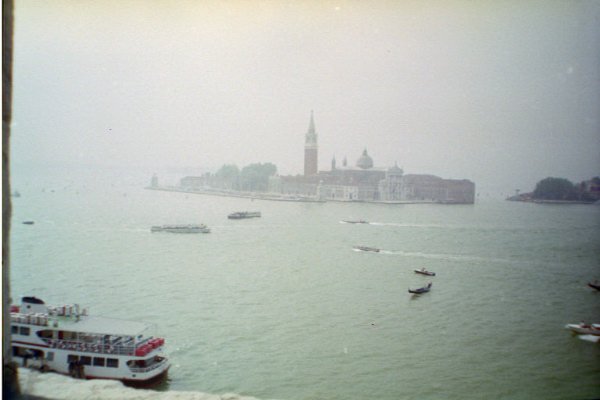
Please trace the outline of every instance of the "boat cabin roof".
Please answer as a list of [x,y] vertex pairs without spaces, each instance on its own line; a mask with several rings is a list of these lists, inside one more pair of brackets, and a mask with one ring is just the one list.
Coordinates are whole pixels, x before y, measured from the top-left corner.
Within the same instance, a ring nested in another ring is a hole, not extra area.
[[151,328],[151,324],[136,321],[124,320],[99,316],[83,316],[77,321],[71,318],[59,319],[59,324],[58,329],[62,330],[120,336],[136,336]]

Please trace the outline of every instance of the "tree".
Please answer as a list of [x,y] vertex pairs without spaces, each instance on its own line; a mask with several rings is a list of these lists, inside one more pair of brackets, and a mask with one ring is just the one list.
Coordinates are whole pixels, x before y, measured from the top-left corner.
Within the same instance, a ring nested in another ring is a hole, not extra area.
[[575,200],[577,197],[576,190],[574,184],[568,180],[563,178],[548,177],[538,182],[533,193],[533,198],[543,200]]
[[255,164],[251,164],[243,168],[240,174],[241,184],[241,189],[249,191],[267,191],[268,187],[268,181],[269,177],[276,174],[277,168],[273,163],[256,163]]
[[224,165],[216,172],[215,176],[218,186],[232,190],[237,190],[239,181],[240,171],[237,166],[232,164],[233,165]]

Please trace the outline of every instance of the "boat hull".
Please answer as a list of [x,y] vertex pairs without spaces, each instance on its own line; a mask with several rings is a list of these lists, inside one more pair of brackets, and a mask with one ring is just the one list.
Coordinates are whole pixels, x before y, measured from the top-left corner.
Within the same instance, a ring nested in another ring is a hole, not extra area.
[[430,289],[414,289],[416,290],[409,289],[408,292],[412,294],[421,294],[426,293],[430,291]]
[[437,275],[433,272],[428,271],[414,270],[415,273],[424,275],[429,276],[434,276]]
[[233,213],[228,215],[228,219],[242,219],[257,218],[261,217],[261,213],[259,212],[235,212]]
[[600,291],[600,284],[595,284],[591,282],[589,282],[588,285],[590,287],[599,291]]
[[191,225],[189,226],[155,226],[151,227],[151,232],[158,232],[181,233],[186,234],[203,233],[210,233],[210,229],[203,225],[201,226],[195,226]]

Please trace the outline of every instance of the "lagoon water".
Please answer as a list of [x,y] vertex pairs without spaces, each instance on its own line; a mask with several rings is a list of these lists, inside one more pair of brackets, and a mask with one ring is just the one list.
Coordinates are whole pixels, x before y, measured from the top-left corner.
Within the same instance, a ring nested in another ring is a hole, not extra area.
[[[588,205],[554,206],[487,200],[471,205],[388,205],[333,203],[320,204],[265,201],[145,190],[149,175],[140,177],[104,172],[80,173],[47,170],[41,175],[25,174],[14,168],[12,186],[23,195],[14,199],[11,238],[11,288],[13,299],[33,294],[52,304],[79,302],[95,314],[155,322],[157,334],[166,337],[172,364],[168,382],[158,389],[166,395],[177,392],[230,393],[262,399],[565,399],[600,398],[600,346],[576,338],[563,328],[567,322],[600,322],[600,294],[585,286],[587,281],[600,278],[600,207]],[[173,223],[206,223],[212,230],[211,234],[184,235],[150,232],[150,226]],[[226,214],[239,210],[262,211],[262,218],[231,221]],[[410,296],[406,290],[432,282],[432,292],[418,297]],[[69,392],[54,385],[43,394],[51,399]],[[380,247],[381,253],[354,252],[353,245]],[[438,273],[434,278],[417,275],[412,270],[423,267]],[[345,219],[366,219],[369,225],[340,223]],[[22,225],[24,220],[35,220],[35,225]]]

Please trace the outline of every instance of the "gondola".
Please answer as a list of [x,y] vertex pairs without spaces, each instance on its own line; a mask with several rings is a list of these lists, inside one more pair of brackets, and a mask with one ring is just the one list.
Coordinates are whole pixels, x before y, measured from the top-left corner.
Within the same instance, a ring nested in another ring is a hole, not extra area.
[[421,294],[429,292],[432,286],[432,285],[431,281],[427,286],[416,289],[408,289],[408,292],[414,294]]
[[592,282],[588,282],[588,286],[595,289],[600,291],[600,283],[597,282],[599,281],[596,281]]

